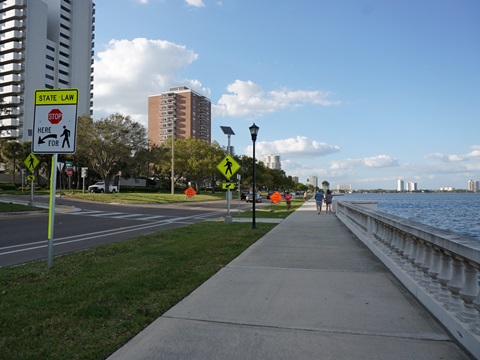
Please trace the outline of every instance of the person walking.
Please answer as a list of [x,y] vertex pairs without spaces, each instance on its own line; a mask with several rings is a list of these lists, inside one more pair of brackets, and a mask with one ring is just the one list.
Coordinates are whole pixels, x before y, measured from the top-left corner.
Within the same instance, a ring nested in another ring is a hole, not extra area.
[[327,190],[325,197],[326,209],[326,213],[332,213],[331,207],[333,196],[330,190]]
[[287,211],[289,211],[291,207],[291,200],[292,196],[291,196],[290,192],[287,192],[285,195],[285,200],[287,208]]
[[320,214],[321,212],[323,199],[324,197],[323,193],[318,190],[316,194],[315,193],[316,206],[317,210],[317,214]]
[[308,194],[306,190],[303,195],[304,201],[306,202],[308,198]]

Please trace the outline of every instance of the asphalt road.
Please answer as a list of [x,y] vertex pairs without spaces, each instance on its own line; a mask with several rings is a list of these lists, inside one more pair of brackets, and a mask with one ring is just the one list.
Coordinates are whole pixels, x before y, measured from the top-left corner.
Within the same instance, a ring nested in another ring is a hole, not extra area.
[[[56,213],[53,231],[54,256],[131,238],[207,220],[219,219],[227,215],[227,208],[226,201],[199,202],[192,202],[164,205],[134,205],[104,204],[64,199],[57,199],[56,204],[61,206],[61,211]],[[24,215],[8,215],[0,216],[0,267],[9,266],[37,260],[47,259],[48,247],[48,211]],[[231,213],[243,209],[250,209],[252,205],[234,199],[231,203]],[[39,197],[34,199],[36,204],[48,202],[48,197]]]

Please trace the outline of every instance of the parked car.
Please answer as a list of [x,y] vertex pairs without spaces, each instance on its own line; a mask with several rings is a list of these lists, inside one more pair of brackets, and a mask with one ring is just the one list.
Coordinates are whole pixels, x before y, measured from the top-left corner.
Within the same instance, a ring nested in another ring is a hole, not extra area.
[[[253,193],[249,192],[251,193],[248,193],[245,200],[247,201],[245,202],[253,202]],[[256,193],[255,196],[255,202],[258,203],[262,202],[262,198],[261,198],[260,194]]]
[[[105,184],[102,180],[101,182],[97,182],[94,184],[89,186],[88,188],[88,192],[93,193],[104,193],[105,191]],[[118,190],[117,186],[111,185],[109,187],[109,191],[110,193],[114,193],[118,192]]]
[[246,200],[246,198],[248,194],[248,192],[244,191],[242,192],[241,193],[241,200]]

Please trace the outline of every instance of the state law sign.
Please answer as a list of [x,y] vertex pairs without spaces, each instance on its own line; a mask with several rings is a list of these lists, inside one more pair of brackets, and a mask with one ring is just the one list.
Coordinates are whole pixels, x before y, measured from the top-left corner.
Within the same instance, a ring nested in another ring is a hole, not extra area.
[[78,89],[57,89],[53,90],[35,90],[35,108],[33,125],[32,148],[32,153],[47,154],[68,154],[75,153],[76,149],[77,114],[78,98]]

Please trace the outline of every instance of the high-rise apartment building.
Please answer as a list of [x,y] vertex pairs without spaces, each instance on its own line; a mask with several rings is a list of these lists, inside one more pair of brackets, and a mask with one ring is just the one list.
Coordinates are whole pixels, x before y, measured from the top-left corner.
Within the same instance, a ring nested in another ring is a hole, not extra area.
[[206,97],[184,86],[170,88],[170,91],[154,95],[148,96],[148,137],[150,145],[158,145],[163,143],[172,138],[191,138],[202,139],[210,143],[211,141],[211,101]]
[[310,176],[309,180],[309,184],[313,186],[315,190],[317,187],[318,189],[318,177],[316,176]]
[[276,169],[281,170],[281,168],[280,155],[266,155],[264,158],[264,163],[266,167],[272,169]]
[[418,184],[415,182],[408,182],[406,185],[406,190],[409,192],[413,192],[418,191]]
[[404,192],[405,190],[405,185],[404,180],[400,179],[397,182],[397,191],[400,192]]
[[468,183],[468,191],[474,192],[478,192],[479,190],[479,181],[469,180]]
[[12,139],[20,141],[31,140],[34,112],[34,93],[38,89],[75,88],[79,90],[78,107],[77,115],[91,115],[93,92],[94,5],[91,0],[1,0],[0,5],[0,100],[0,138]]
[[337,191],[342,192],[351,192],[352,188],[350,184],[337,184]]

